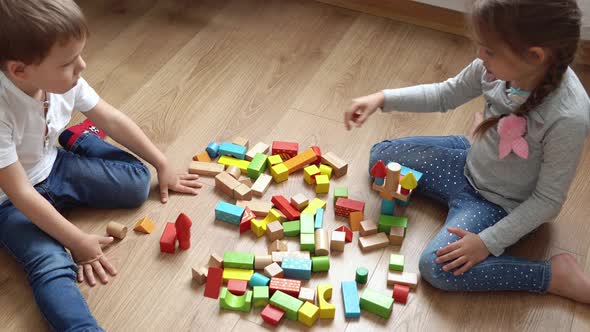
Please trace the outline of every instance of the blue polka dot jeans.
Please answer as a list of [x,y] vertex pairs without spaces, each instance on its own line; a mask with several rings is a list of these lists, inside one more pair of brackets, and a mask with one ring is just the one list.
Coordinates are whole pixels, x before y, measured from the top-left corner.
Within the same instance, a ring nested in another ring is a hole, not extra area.
[[497,257],[491,255],[461,276],[453,276],[452,271],[446,272],[442,270],[443,265],[435,262],[437,250],[458,240],[457,236],[448,232],[446,227],[457,227],[477,234],[501,220],[507,213],[503,208],[486,200],[475,191],[463,174],[470,144],[464,136],[447,136],[445,137],[412,137],[383,141],[374,145],[371,150],[369,170],[377,160],[382,160],[386,163],[394,161],[423,173],[416,193],[448,204],[449,210],[445,225],[430,242],[421,255],[419,265],[421,277],[437,288],[449,291],[525,291],[543,293],[548,289],[551,276],[551,267],[548,261],[535,261],[504,255]]

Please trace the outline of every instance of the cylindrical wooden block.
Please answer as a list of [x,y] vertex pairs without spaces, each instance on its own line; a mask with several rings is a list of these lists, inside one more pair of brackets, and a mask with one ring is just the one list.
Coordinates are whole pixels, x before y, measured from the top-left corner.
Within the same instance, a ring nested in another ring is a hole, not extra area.
[[401,170],[401,165],[398,163],[392,162],[387,165],[387,172],[385,184],[385,188],[387,193],[393,193],[397,192],[398,187],[399,183]]
[[107,224],[107,234],[113,237],[120,239],[124,239],[127,233],[127,227],[119,223],[112,221]]
[[267,266],[273,263],[271,255],[256,255],[254,259],[254,268],[258,270],[263,269]]
[[325,272],[329,271],[330,265],[330,263],[329,256],[316,256],[311,258],[312,262],[312,271],[315,272]]
[[330,246],[329,237],[327,231],[321,228],[315,230],[315,255],[320,256],[325,256],[329,255],[329,250]]
[[356,275],[355,279],[357,283],[361,284],[365,284],[367,282],[368,278],[368,274],[369,272],[367,268],[363,267],[358,267],[356,271]]
[[237,167],[232,165],[227,168],[226,171],[228,173],[237,180],[240,176],[241,174],[241,170]]

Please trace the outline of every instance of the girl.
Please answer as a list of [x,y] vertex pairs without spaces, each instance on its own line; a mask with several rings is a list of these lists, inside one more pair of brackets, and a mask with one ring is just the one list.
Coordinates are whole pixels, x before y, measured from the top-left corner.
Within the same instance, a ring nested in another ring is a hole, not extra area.
[[581,14],[575,0],[474,0],[468,19],[479,47],[478,57],[457,76],[445,82],[384,91],[355,99],[345,115],[345,124],[348,130],[353,125],[359,127],[380,107],[386,112],[395,110],[408,112],[447,111],[483,94],[486,102],[481,123],[475,125],[473,145],[463,136],[439,137],[414,137],[383,141],[373,146],[370,155],[370,168],[379,158],[385,162],[395,161],[425,173],[417,192],[445,202],[450,208],[445,226],[433,239],[421,255],[419,265],[422,277],[435,287],[451,291],[494,291],[517,290],[542,293],[547,292],[590,304],[590,280],[570,254],[553,256],[549,261],[535,261],[503,255],[504,250],[543,223],[551,220],[559,213],[574,175],[590,125],[590,102],[583,87],[569,65],[573,61],[579,41]]

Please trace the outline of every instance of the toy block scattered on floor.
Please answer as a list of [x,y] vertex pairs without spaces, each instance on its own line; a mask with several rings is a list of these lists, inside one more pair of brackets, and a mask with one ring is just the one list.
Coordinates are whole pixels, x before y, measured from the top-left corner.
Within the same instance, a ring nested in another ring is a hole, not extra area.
[[249,281],[254,272],[253,270],[249,270],[233,268],[227,268],[227,267],[223,269],[223,281],[236,280],[244,280]]
[[269,212],[269,214],[272,218],[272,220],[277,220],[282,223],[286,222],[287,220],[287,218],[280,210],[272,208]]
[[333,170],[334,176],[338,178],[346,174],[347,172],[348,164],[344,161],[331,152],[322,155],[321,159],[322,163],[326,164],[332,168]]
[[220,289],[222,285],[223,279],[222,280],[223,271],[221,268],[215,267],[209,267],[208,269],[206,287],[205,285],[204,296],[207,297],[217,299],[219,296]]
[[233,158],[244,160],[247,148],[244,146],[242,146],[235,144],[227,142],[222,142],[219,149],[219,154],[222,156],[226,156],[235,157]]
[[247,169],[247,176],[253,179],[257,179],[266,169],[267,165],[267,155],[259,153],[255,155],[255,156],[251,161]]
[[257,201],[250,201],[238,200],[235,205],[238,206],[245,208],[248,207],[256,216],[261,217],[265,217],[269,213],[273,206],[271,202]]
[[217,253],[212,253],[210,256],[208,263],[208,266],[211,267],[217,267],[222,268],[223,266],[223,258],[216,254]]
[[270,282],[270,278],[257,272],[252,275],[252,276],[248,283],[250,287],[263,286],[268,286],[269,282]]
[[402,245],[405,235],[406,228],[404,227],[392,226],[390,230],[389,237],[391,246],[392,245]]
[[175,253],[176,245],[176,229],[174,223],[167,223],[160,239],[160,251],[164,253]]
[[118,239],[121,240],[125,238],[128,230],[126,226],[122,224],[112,221],[111,221],[107,224],[106,231],[108,235]]
[[[296,156],[298,152],[299,144],[295,142],[273,141],[272,144],[272,155],[280,155],[284,161],[288,160]],[[315,152],[314,154],[314,161],[315,159]]]
[[272,293],[273,295],[276,291],[280,291],[296,298],[298,297],[301,286],[301,280],[283,278],[277,277],[272,277],[269,286],[271,295]]
[[268,304],[270,296],[269,295],[269,287],[267,286],[254,286],[253,289],[253,304],[254,308],[264,307]]
[[318,198],[314,198],[302,212],[301,210],[301,214],[314,214],[316,213],[318,208],[326,209],[326,202]]
[[215,187],[225,194],[233,198],[234,196],[234,189],[242,184],[227,172],[221,172],[215,176]]
[[251,230],[251,221],[256,218],[254,214],[249,208],[245,208],[240,222],[239,229],[240,233],[247,232],[245,231]]
[[270,185],[272,181],[272,176],[271,176],[267,174],[260,174],[260,176],[259,176],[251,187],[251,190],[254,196],[261,197],[262,197]]
[[261,315],[264,321],[269,324],[275,326],[277,326],[284,315],[285,313],[284,311],[269,304],[262,310]]
[[331,167],[327,165],[321,164],[319,166],[320,174],[325,175],[330,179],[332,175],[333,171]]
[[369,271],[367,268],[363,267],[358,267],[356,270],[355,275],[355,279],[357,283],[362,284],[366,284],[368,280],[368,277]]
[[248,270],[252,270],[254,267],[254,255],[250,253],[238,252],[225,252],[223,258],[223,264],[225,268],[232,268]]
[[224,171],[224,165],[208,162],[195,161],[191,161],[189,168],[189,174],[197,174],[207,176],[215,176]]
[[275,205],[275,207],[279,210],[286,216],[289,221],[295,220],[300,218],[300,212],[292,206],[291,206],[289,202],[284,196],[280,195],[274,195],[276,196],[272,196],[271,202]]
[[221,201],[216,205],[215,212],[215,218],[222,221],[237,225],[239,225],[245,210],[244,207],[242,207]]
[[340,231],[345,233],[345,241],[348,242],[352,242],[353,234],[353,233],[348,227],[344,226],[341,226],[337,228],[336,227],[335,231]]
[[264,274],[270,278],[279,278],[283,276],[284,272],[280,266],[275,262],[272,263],[264,268]]
[[399,254],[391,254],[390,256],[389,265],[389,269],[390,271],[394,271],[403,272],[404,266],[404,256]]
[[370,288],[366,288],[360,298],[360,308],[367,311],[371,312],[383,318],[388,319],[391,315],[394,299]]
[[303,214],[301,215],[300,216],[300,233],[305,234],[314,234],[315,228],[315,224],[314,215],[308,214]]
[[378,220],[378,231],[381,232],[389,233],[392,226],[393,227],[394,226],[407,228],[408,222],[408,218],[404,217],[384,215],[380,215],[380,216]]
[[144,217],[135,224],[134,229],[134,230],[138,232],[142,232],[148,234],[152,233],[155,227],[156,227],[156,223],[147,217]]
[[271,167],[271,175],[276,183],[280,183],[285,181],[288,180],[288,175],[289,175],[287,167],[282,163],[278,164]]
[[357,284],[353,281],[342,281],[341,283],[342,297],[344,306],[345,318],[356,318],[360,317],[360,300],[358,295]]
[[308,251],[312,253],[315,252],[315,235],[314,233],[308,234],[310,233],[301,233],[300,236],[300,249],[303,251]]
[[214,158],[218,156],[219,152],[219,146],[216,142],[212,142],[207,146],[206,151],[210,157],[210,158]]
[[252,194],[251,189],[246,185],[241,183],[235,188],[234,189],[233,194],[233,198],[237,199],[238,200],[251,200],[252,198]]
[[270,168],[275,165],[280,164],[284,161],[283,160],[280,155],[272,155],[267,157],[267,166]]
[[247,169],[250,163],[249,161],[238,159],[232,157],[226,156],[221,156],[217,161],[217,163],[226,166],[234,166],[238,167],[241,171],[243,173],[247,173]]
[[324,194],[329,193],[330,185],[330,181],[327,175],[317,175],[315,178],[316,183],[315,192],[319,194]]
[[389,246],[389,238],[383,232],[363,237],[359,237],[359,244],[363,252],[367,251],[379,249]]
[[333,231],[331,235],[331,238],[330,247],[332,251],[344,251],[345,239],[346,234],[345,232],[337,231]]
[[282,262],[281,267],[283,269],[285,278],[301,279],[305,279],[307,280],[311,279],[312,263],[311,259],[299,258],[289,257],[285,257]]
[[192,270],[192,275],[193,279],[199,283],[201,285],[206,283],[207,275],[209,270],[205,267],[193,267]]
[[251,220],[250,225],[251,223],[251,230],[257,237],[261,237],[262,236],[266,233],[267,227],[266,220],[264,219],[256,219],[256,218]]
[[284,231],[284,235],[287,237],[291,237],[298,236],[300,233],[300,220],[295,220],[297,221],[285,222],[282,224]]
[[301,211],[309,204],[309,200],[303,194],[299,193],[291,198],[291,205],[297,209],[297,210]]
[[252,291],[248,291],[243,295],[239,296],[231,293],[228,289],[224,287],[221,291],[220,298],[220,308],[227,310],[239,311],[246,312],[250,312],[252,304]]
[[387,169],[383,161],[382,160],[378,160],[372,167],[370,172],[371,174],[374,178],[374,184],[378,186],[380,186],[384,185],[385,178],[387,174]]
[[254,268],[258,270],[264,269],[267,266],[273,263],[271,255],[255,255],[254,262]]
[[317,294],[318,302],[320,310],[320,318],[325,319],[333,319],[335,316],[336,306],[328,302],[332,297],[332,285],[317,285]]
[[267,252],[272,255],[273,252],[288,252],[288,242],[284,240],[275,240],[267,247]]
[[304,302],[296,298],[279,290],[274,293],[270,299],[270,304],[284,311],[287,318],[296,322],[298,318],[298,312],[303,303]]
[[328,272],[330,268],[330,256],[325,255],[327,256],[316,256],[311,258],[312,264],[312,271],[315,272]]
[[210,158],[209,154],[205,151],[193,156],[193,161],[206,162],[211,163],[212,161],[211,156]]
[[240,178],[242,171],[236,166],[231,165],[233,166],[228,166],[225,171],[229,174],[235,179],[237,180]]
[[310,327],[316,322],[319,317],[319,307],[318,307],[313,304],[309,302],[304,302],[302,306],[300,308],[298,312],[298,321],[309,327]]
[[360,223],[360,228],[359,235],[362,236],[367,236],[372,235],[378,233],[378,228],[376,224],[373,221],[369,220],[365,220]]
[[303,258],[310,259],[311,256],[309,251],[289,251],[287,252],[272,252],[272,261],[281,264],[283,259],[286,257],[290,257]]
[[314,228],[317,229],[323,228],[323,224],[324,210],[323,208],[320,208],[316,210],[314,225]]
[[321,175],[320,169],[315,165],[311,165],[304,168],[304,180],[307,184],[311,185],[315,183],[315,177],[319,175]]
[[301,287],[300,290],[299,294],[298,299],[302,301],[312,303],[310,304],[315,304],[315,289],[311,288],[309,288]]
[[401,166],[399,163],[391,162],[386,165],[386,171],[387,171],[385,180],[384,191],[390,195],[397,192],[398,188],[401,170]]
[[251,179],[249,178],[245,178],[240,180],[239,181],[239,182],[245,185],[250,188],[253,186],[253,183]]
[[350,212],[359,211],[363,212],[364,210],[365,203],[363,202],[346,198],[338,198],[335,205],[335,214],[341,216],[345,217],[349,217]]
[[390,285],[398,284],[405,285],[413,289],[417,288],[418,280],[418,276],[416,273],[404,272],[388,272],[387,284]]
[[267,223],[267,228],[266,235],[270,242],[271,241],[279,240],[284,238],[284,230],[282,224],[278,221],[274,221],[268,224]]
[[348,188],[346,187],[336,187],[334,190],[334,202],[335,204],[338,199],[339,198],[348,198]]
[[287,160],[283,163],[288,170],[288,173],[291,174],[303,168],[307,165],[315,161],[317,157],[314,151],[310,148],[295,156]]
[[250,161],[254,158],[257,153],[263,154],[267,153],[269,149],[269,145],[265,143],[261,142],[257,142],[246,154],[246,159]]
[[400,188],[401,186],[400,193],[403,195],[410,195],[412,190],[414,190],[417,186],[417,181],[413,173],[411,172],[410,172],[400,180]]
[[327,231],[321,228],[315,230],[314,238],[315,244],[315,252],[314,250],[315,255],[320,256],[325,256],[329,255],[330,251],[330,240]]
[[186,250],[190,248],[191,243],[190,240],[191,236],[190,229],[192,225],[191,219],[182,212],[177,218],[175,223],[176,235],[179,245],[180,250]]
[[248,281],[242,280],[229,280],[227,284],[227,290],[231,293],[235,295],[243,295],[246,293],[248,285]]
[[237,136],[232,139],[231,142],[232,143],[236,145],[243,146],[247,148],[248,148],[249,142],[249,140],[248,139],[243,137]]
[[349,221],[351,228],[352,232],[361,230],[360,229],[360,224],[363,219],[364,219],[364,215],[362,211],[351,211],[349,215]]
[[319,146],[312,146],[311,148],[314,152],[316,156],[316,160],[313,162],[312,163],[319,167],[319,166],[321,162],[321,157],[322,155],[321,150]]
[[409,296],[410,289],[408,285],[395,284],[394,287],[392,296],[394,300],[394,302],[405,304],[407,303],[408,296]]
[[395,212],[395,203],[393,200],[389,200],[382,198],[381,201],[381,214],[384,215],[389,215],[393,216]]

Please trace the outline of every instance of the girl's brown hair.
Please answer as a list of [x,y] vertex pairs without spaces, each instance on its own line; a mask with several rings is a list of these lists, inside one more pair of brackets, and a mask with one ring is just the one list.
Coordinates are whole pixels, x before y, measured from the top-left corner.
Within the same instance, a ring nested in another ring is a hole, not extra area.
[[[558,87],[569,65],[573,62],[580,39],[581,12],[575,0],[474,0],[467,20],[474,34],[485,42],[500,42],[505,44],[513,53],[524,56],[531,47],[540,47],[548,51],[549,60],[549,66],[544,78],[540,83],[531,93],[527,100],[514,112],[518,115],[523,115],[541,104],[546,96]],[[475,130],[476,136],[480,136],[499,122],[500,117],[491,117],[482,122]]]
[[80,40],[88,35],[88,30],[85,18],[77,4],[72,0],[0,0],[0,69],[4,67],[7,61],[20,61],[26,64],[38,64],[46,57],[56,42],[66,42],[73,38]]

